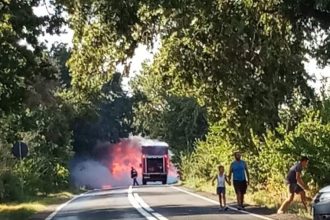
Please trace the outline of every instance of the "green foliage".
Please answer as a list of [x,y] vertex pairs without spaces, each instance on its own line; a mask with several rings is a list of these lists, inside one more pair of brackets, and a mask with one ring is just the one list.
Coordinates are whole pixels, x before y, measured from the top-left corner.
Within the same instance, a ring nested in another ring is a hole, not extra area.
[[19,178],[18,178],[17,174],[7,171],[7,172],[2,173],[0,176],[0,201],[15,201],[19,200],[23,198],[23,192],[21,186],[22,180]]
[[43,192],[48,193],[68,188],[68,178],[69,174],[67,168],[69,160],[71,156],[71,134],[68,120],[69,118],[64,106],[54,106],[47,108],[41,108],[37,111],[30,112],[27,116],[27,119],[31,127],[35,125],[35,130],[30,130],[22,133],[23,140],[26,140],[30,148],[30,154],[24,161],[24,165],[19,167],[20,172],[23,174],[25,181],[25,186],[33,192]]
[[208,130],[207,113],[205,109],[199,105],[195,98],[182,96],[177,96],[170,93],[162,84],[159,78],[149,75],[148,71],[148,67],[146,67],[145,72],[140,76],[135,79],[132,83],[133,90],[136,101],[134,107],[134,125],[137,133],[154,138],[158,138],[167,142],[176,156],[176,160],[180,160],[179,155],[183,152],[192,152],[194,149],[195,141],[199,139],[203,139]]
[[[181,167],[186,178],[210,179],[218,162],[228,167],[233,150],[241,149],[249,162],[252,175],[257,187],[266,188],[280,185],[288,167],[298,155],[305,154],[311,157],[311,167],[317,173],[306,175],[307,181],[312,179],[320,186],[330,180],[324,175],[329,168],[328,161],[329,124],[328,101],[324,101],[316,110],[306,111],[315,100],[314,93],[307,83],[310,78],[304,67],[306,53],[316,58],[323,65],[329,64],[329,0],[301,0],[279,1],[257,0],[227,1],[204,0],[182,1],[173,0],[163,1],[97,0],[83,1],[58,0],[49,2],[54,8],[54,15],[38,17],[33,13],[33,8],[41,4],[41,0],[7,0],[0,2],[0,176],[13,167],[13,177],[19,176],[32,194],[38,191],[46,193],[66,187],[68,183],[67,163],[73,150],[77,153],[93,154],[93,147],[100,141],[115,142],[133,132],[166,140],[181,157]],[[162,44],[151,65],[146,65],[141,76],[133,83],[134,97],[128,97],[121,87],[121,77],[129,73],[131,58],[140,43],[152,47],[155,38],[160,38]],[[61,44],[54,46],[49,53],[38,41],[38,36],[47,32],[52,34],[59,33],[61,25],[65,21],[61,15],[64,10],[68,11],[70,26],[75,31],[72,50]],[[24,140],[30,147],[30,154],[21,164],[11,156],[10,146],[18,140]],[[1,180],[0,191],[3,195],[12,189]],[[115,73],[118,63],[124,66],[123,74]],[[205,140],[209,124],[212,126]],[[323,32],[326,37],[317,37]],[[12,177],[4,176],[9,181]]]
[[[72,123],[73,137],[74,138],[73,143],[75,152],[81,154],[89,154],[93,153],[94,147],[100,142],[118,142],[120,138],[128,137],[133,130],[132,128],[133,112],[132,107],[133,103],[133,99],[127,96],[125,91],[123,91],[121,86],[122,78],[121,74],[117,73],[112,75],[112,79],[103,85],[101,90],[97,96],[97,99],[92,100],[88,108],[90,110],[84,111],[78,110],[75,114],[75,118]],[[76,106],[82,106],[79,102]]]
[[[284,125],[280,125],[275,132],[270,130],[261,138],[252,134],[254,144],[256,151],[252,152],[249,148],[243,151],[243,158],[247,161],[251,176],[250,187],[257,192],[263,190],[269,194],[268,200],[277,203],[284,189],[284,182],[289,168],[299,159],[301,155],[307,155],[310,159],[309,166],[304,175],[304,179],[310,186],[313,191],[328,184],[330,180],[328,173],[329,168],[330,142],[330,122],[323,122],[318,110],[310,110],[292,131],[287,132]],[[224,164],[227,168],[233,158],[232,153],[239,148],[226,137],[226,127],[215,125],[211,127],[206,140],[198,142],[196,150],[190,155],[183,158],[181,166],[184,176],[186,182],[198,180],[209,180],[216,171],[217,164]],[[325,112],[329,109],[321,109]]]
[[330,39],[329,35],[330,31],[330,0],[291,0],[289,1],[284,1],[280,4],[274,5],[272,9],[268,12],[273,13],[277,13],[274,11],[277,11],[284,15],[292,24],[295,30],[295,36],[310,42],[310,47],[308,51],[311,56],[317,59],[320,65],[323,66],[329,65],[330,61],[330,55],[329,51],[330,45]]
[[223,165],[227,168],[229,168],[232,157],[233,152],[237,147],[228,142],[228,138],[223,132],[226,127],[222,123],[218,123],[218,124],[211,126],[208,134],[205,141],[198,141],[196,145],[196,150],[189,155],[183,157],[180,169],[184,175],[184,180],[188,182],[192,179],[198,179],[208,181],[216,174],[218,165]]
[[[21,1],[9,0],[0,2],[0,120],[1,124],[0,131],[0,151],[1,155],[0,170],[2,193],[0,200],[15,200],[27,193],[36,191],[46,193],[53,190],[57,190],[68,183],[68,174],[65,167],[71,151],[71,134],[68,124],[70,114],[66,106],[56,94],[59,84],[58,79],[59,71],[52,63],[49,54],[38,40],[39,35],[46,33],[58,33],[63,20],[60,16],[62,10],[56,7],[53,15],[39,17],[34,14],[33,8],[38,6],[41,1],[31,1],[27,0]],[[23,140],[28,144],[30,152],[28,157],[22,163],[12,157],[11,150],[12,143]],[[26,190],[22,191],[21,186]],[[11,175],[7,175],[10,170]]]
[[67,61],[69,60],[71,53],[71,51],[66,44],[60,43],[58,44],[52,45],[52,47],[50,50],[50,54],[56,65],[59,71],[59,75],[58,77],[61,85],[65,88],[66,88],[70,87],[71,83],[71,78],[70,74],[69,69],[67,66]]

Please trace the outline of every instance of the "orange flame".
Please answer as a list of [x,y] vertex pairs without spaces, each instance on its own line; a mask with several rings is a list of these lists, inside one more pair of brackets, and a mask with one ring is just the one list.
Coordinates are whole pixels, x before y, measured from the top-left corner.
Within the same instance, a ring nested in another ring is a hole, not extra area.
[[131,167],[133,167],[137,170],[139,171],[140,169],[141,157],[141,147],[137,144],[129,140],[122,140],[122,141],[118,143],[113,145],[109,148],[109,152],[108,152],[111,158],[111,159],[108,163],[108,167],[113,177],[118,180],[119,179],[124,179],[131,176],[130,175]]

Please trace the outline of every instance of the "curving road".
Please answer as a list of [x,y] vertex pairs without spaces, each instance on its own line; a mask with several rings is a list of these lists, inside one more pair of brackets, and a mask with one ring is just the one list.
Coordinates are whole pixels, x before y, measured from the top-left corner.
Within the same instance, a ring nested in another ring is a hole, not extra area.
[[45,220],[100,220],[119,219],[140,220],[144,219],[153,220],[183,220],[181,219],[198,220],[204,219],[211,220],[215,219],[232,220],[240,219],[253,220],[264,219],[269,220],[270,218],[263,216],[250,213],[251,212],[238,211],[233,207],[228,211],[219,211],[217,202],[208,198],[193,193],[188,191],[184,188],[172,186],[157,186],[144,186],[133,188],[131,187],[123,189],[115,189],[103,191],[94,191],[80,195],[67,203],[60,206],[58,210],[51,215]]

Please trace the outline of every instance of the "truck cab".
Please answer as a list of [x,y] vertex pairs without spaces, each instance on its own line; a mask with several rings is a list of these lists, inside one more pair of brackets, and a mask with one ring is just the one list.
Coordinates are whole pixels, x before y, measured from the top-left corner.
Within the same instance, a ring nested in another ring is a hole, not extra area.
[[142,182],[144,186],[148,183],[146,182],[154,182],[159,181],[163,183],[161,184],[166,184],[167,182],[167,177],[169,166],[168,150],[168,146],[166,145],[162,145],[160,146],[142,146]]

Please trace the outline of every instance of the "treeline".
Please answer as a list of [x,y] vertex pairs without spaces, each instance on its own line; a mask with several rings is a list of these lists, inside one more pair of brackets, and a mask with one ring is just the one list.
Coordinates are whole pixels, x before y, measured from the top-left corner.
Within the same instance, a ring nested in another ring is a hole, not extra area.
[[[194,180],[203,181],[209,178],[218,162],[227,165],[233,150],[241,150],[251,164],[252,178],[256,186],[268,190],[281,184],[288,165],[302,153],[311,157],[311,163],[315,172],[308,177],[316,187],[327,183],[326,177],[328,148],[328,103],[325,93],[322,99],[318,97],[308,83],[312,78],[306,71],[304,64],[307,56],[316,59],[321,67],[329,64],[329,49],[330,2],[313,0],[295,1],[244,0],[238,1],[221,0],[163,1],[111,1],[107,0],[79,1],[60,0],[47,3],[52,10],[48,16],[37,17],[32,10],[45,1],[28,1],[7,0],[0,3],[0,158],[0,200],[16,199],[20,197],[22,185],[26,193],[47,193],[69,187],[68,161],[75,155],[98,156],[93,147],[99,142],[106,141],[116,142],[132,133],[162,139],[170,144],[186,181]],[[155,39],[160,39],[161,47],[150,64],[145,64],[141,73],[131,83],[132,95],[128,96],[122,88],[122,77],[129,73],[131,59],[140,44],[154,47]],[[68,24],[74,32],[73,48],[60,44],[49,50],[37,38],[44,33],[59,34],[63,24]],[[20,140],[26,142],[30,150],[29,156],[20,162],[10,154],[12,144]],[[118,63],[125,67],[123,73],[115,73]]]
[[[24,199],[28,196],[39,194],[46,194],[68,189],[70,185],[70,175],[69,170],[70,160],[76,155],[82,155],[95,156],[94,147],[99,141],[117,142],[120,138],[127,137],[133,130],[132,122],[133,118],[133,112],[132,108],[135,98],[127,96],[121,85],[122,75],[111,70],[98,80],[88,78],[83,81],[73,74],[75,58],[71,48],[61,43],[56,43],[49,49],[38,38],[44,34],[60,34],[62,26],[68,22],[63,16],[64,5],[55,3],[47,5],[53,14],[39,17],[35,15],[33,11],[35,7],[45,7],[42,1],[24,1],[8,0],[0,3],[0,202]],[[27,157],[22,160],[15,158],[11,152],[13,144],[21,140],[28,145],[29,153]],[[82,82],[86,82],[90,87],[80,87]]]

